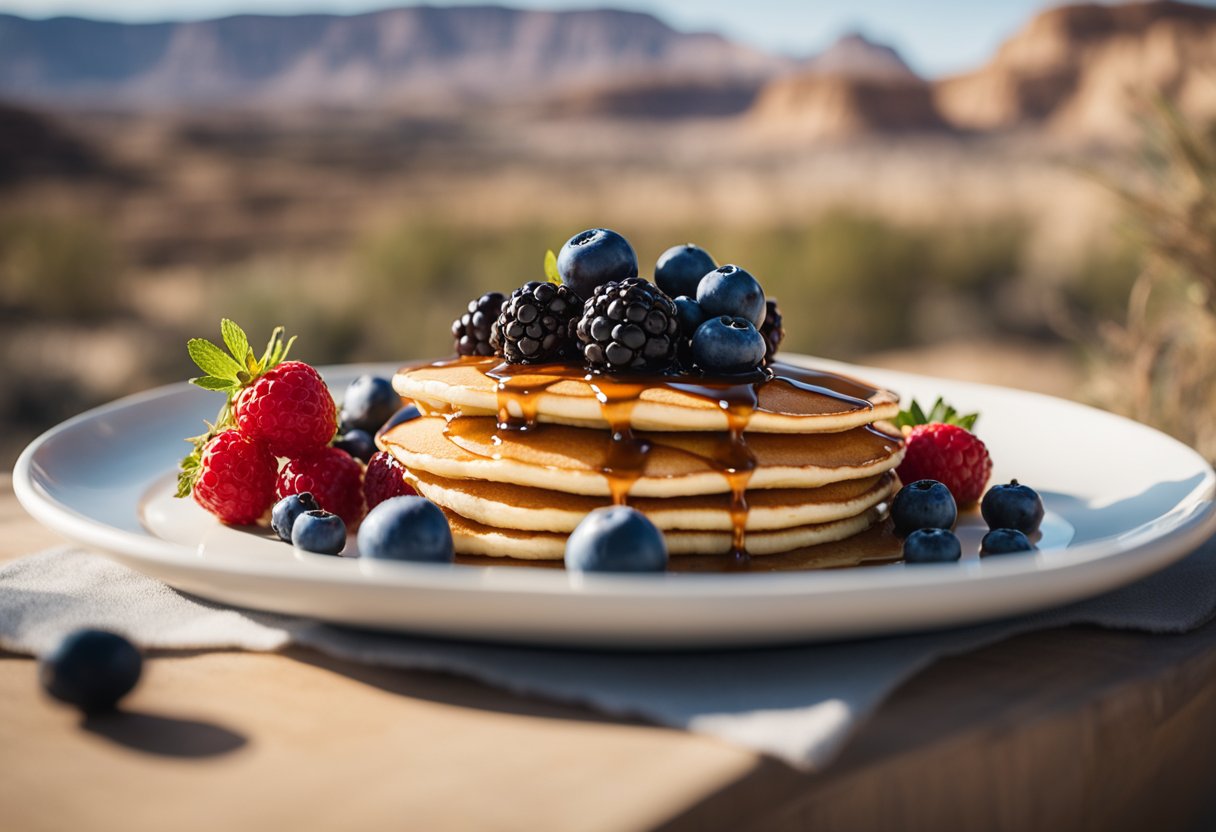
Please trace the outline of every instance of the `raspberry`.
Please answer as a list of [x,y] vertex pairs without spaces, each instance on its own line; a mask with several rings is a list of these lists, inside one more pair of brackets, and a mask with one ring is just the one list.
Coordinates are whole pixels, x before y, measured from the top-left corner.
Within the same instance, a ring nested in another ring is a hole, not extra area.
[[576,330],[586,364],[593,369],[614,371],[627,370],[662,370],[668,368],[675,358],[680,325],[676,304],[658,289],[642,278],[635,277],[598,286],[585,306]]
[[498,354],[511,364],[534,363],[563,360],[577,354],[572,331],[574,322],[582,312],[583,302],[568,286],[532,281],[513,291],[505,303],[491,333],[491,342]]
[[288,461],[279,473],[277,485],[277,494],[279,498],[310,491],[322,509],[337,515],[349,526],[354,527],[363,515],[363,499],[362,486],[363,466],[345,452],[331,447],[323,447],[311,453]]
[[407,496],[416,494],[415,490],[404,480],[406,469],[389,452],[379,451],[369,460],[364,477],[363,492],[368,512],[383,501],[396,496]]
[[494,356],[494,348],[490,341],[492,326],[500,315],[505,298],[501,292],[489,292],[470,302],[466,312],[452,323],[452,331],[456,352],[463,356]]
[[333,438],[337,429],[337,411],[332,397],[317,371],[303,362],[287,361],[272,368],[237,395],[232,409],[237,426],[245,437],[264,442],[272,453],[281,457],[296,457],[326,446]]
[[784,336],[783,319],[775,299],[766,299],[766,314],[763,322],[759,330],[764,339],[766,345],[765,364],[772,363],[775,355]]
[[265,446],[247,439],[233,428],[222,432],[209,441],[203,448],[192,490],[195,501],[226,524],[244,525],[256,523],[273,504],[275,497],[276,459]]
[[906,434],[906,455],[896,471],[902,482],[909,483],[926,479],[939,481],[948,488],[959,506],[971,505],[981,497],[992,471],[992,462],[985,445],[979,438],[961,426],[941,423],[932,423],[913,427]]

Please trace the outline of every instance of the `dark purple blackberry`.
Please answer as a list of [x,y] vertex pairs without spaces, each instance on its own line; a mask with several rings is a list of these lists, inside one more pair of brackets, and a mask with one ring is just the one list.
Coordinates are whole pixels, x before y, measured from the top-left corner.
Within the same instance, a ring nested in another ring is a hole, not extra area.
[[583,301],[566,285],[532,281],[515,290],[505,302],[491,332],[491,343],[497,353],[510,363],[519,364],[559,361],[572,358],[578,353],[572,330],[582,309]]
[[764,360],[766,364],[771,363],[784,337],[784,331],[782,323],[782,317],[775,299],[767,299],[766,304],[766,313],[765,318],[759,330],[764,339],[766,346],[766,352]]
[[649,369],[666,370],[675,359],[679,332],[678,312],[674,301],[645,279],[633,277],[599,286],[584,307],[576,331],[585,361],[592,369],[612,371]]
[[452,323],[452,331],[456,352],[463,356],[490,356],[495,354],[495,350],[491,343],[491,330],[501,311],[505,298],[501,292],[489,292],[474,300],[469,302],[467,311]]

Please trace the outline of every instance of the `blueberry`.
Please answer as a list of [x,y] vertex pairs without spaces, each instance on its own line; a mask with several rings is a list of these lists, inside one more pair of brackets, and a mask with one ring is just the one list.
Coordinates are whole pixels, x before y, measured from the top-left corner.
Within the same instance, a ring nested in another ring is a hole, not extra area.
[[676,306],[680,330],[686,336],[691,337],[705,320],[705,314],[698,303],[693,298],[686,295],[676,296],[674,302]]
[[358,459],[366,463],[377,450],[375,443],[371,435],[366,431],[357,428],[346,431],[333,443],[335,447],[344,451],[354,458]]
[[756,328],[747,320],[740,317],[720,316],[709,319],[696,330],[692,340],[692,356],[697,365],[707,373],[736,374],[754,370],[764,359],[766,348],[765,341]]
[[593,510],[578,525],[567,540],[564,561],[567,569],[582,572],[660,572],[666,569],[668,555],[665,541],[661,533],[652,522],[636,509],[624,506],[612,506]]
[[444,514],[434,503],[417,496],[397,496],[381,502],[370,511],[361,524],[358,534],[358,543],[361,556],[369,558],[408,561],[450,563],[454,558],[453,542],[450,527]]
[[583,299],[590,298],[598,286],[638,275],[638,264],[636,254],[626,239],[616,232],[601,228],[587,229],[572,237],[564,244],[557,257],[557,267],[563,283]]
[[997,555],[1032,551],[1036,548],[1022,531],[1014,529],[998,528],[991,530],[985,534],[981,542],[981,555]]
[[984,496],[981,503],[981,513],[989,528],[1015,529],[1027,534],[1031,534],[1038,530],[1044,515],[1044,507],[1041,499],[1037,492],[1014,479],[1007,485],[995,485]]
[[717,265],[709,253],[694,244],[689,243],[669,248],[660,256],[655,267],[654,283],[669,296],[674,298],[682,295],[695,296],[698,285],[703,277],[715,269]]
[[341,428],[344,433],[352,429],[359,429],[373,435],[388,420],[394,415],[401,406],[401,400],[388,379],[369,375],[362,375],[354,380],[348,387],[343,400],[341,418]]
[[957,506],[949,489],[940,482],[925,479],[903,487],[896,495],[891,505],[891,515],[897,535],[904,536],[917,530],[934,528],[951,529],[957,520]]
[[911,532],[904,542],[903,556],[906,563],[933,563],[959,561],[962,553],[960,541],[951,530],[939,528],[924,528]]
[[281,540],[288,543],[292,543],[292,529],[297,518],[305,512],[321,510],[311,491],[283,497],[273,507],[271,517],[271,527]]
[[114,633],[95,629],[81,629],[70,634],[40,660],[40,680],[44,689],[54,698],[76,706],[87,714],[112,710],[120,699],[135,687],[142,672],[142,657],[137,648],[125,638]]
[[336,555],[344,548],[346,541],[346,526],[343,520],[336,515],[322,510],[306,511],[298,517],[293,525],[291,537],[294,546],[302,550],[318,554]]
[[378,438],[386,432],[399,425],[420,417],[421,413],[415,405],[409,404],[401,408],[377,430],[375,437]]
[[725,265],[705,275],[698,285],[696,291],[696,299],[704,310],[707,317],[724,315],[745,318],[758,328],[762,325],[766,314],[766,299],[760,284],[750,273],[733,265]]

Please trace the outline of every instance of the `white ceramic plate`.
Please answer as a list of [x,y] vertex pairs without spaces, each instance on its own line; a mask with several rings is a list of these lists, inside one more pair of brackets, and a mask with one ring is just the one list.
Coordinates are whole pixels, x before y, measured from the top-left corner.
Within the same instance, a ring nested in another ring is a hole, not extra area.
[[[182,590],[229,604],[306,616],[357,626],[474,639],[604,647],[719,647],[844,638],[959,625],[1038,610],[1110,590],[1173,563],[1216,531],[1215,474],[1202,458],[1184,445],[1140,424],[1073,403],[1025,392],[813,360],[885,385],[925,401],[942,394],[961,409],[983,411],[979,429],[995,460],[994,483],[1017,477],[1043,493],[1049,514],[1039,552],[938,565],[891,565],[809,572],[579,576],[547,569],[384,563],[301,554],[268,538],[221,526],[190,501],[170,500],[171,475],[189,437],[217,410],[218,397],[181,383],[130,397],[73,418],[38,438],[19,458],[13,479],[18,499],[38,520],[67,536]],[[391,365],[329,368],[324,375],[337,391],[359,372],[392,373]],[[975,517],[965,520],[964,543],[973,547],[983,529]]]

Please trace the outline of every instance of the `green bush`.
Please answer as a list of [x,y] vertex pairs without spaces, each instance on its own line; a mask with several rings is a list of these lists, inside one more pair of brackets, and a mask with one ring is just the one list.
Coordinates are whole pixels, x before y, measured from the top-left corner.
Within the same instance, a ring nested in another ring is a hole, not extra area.
[[65,319],[99,319],[123,308],[123,274],[117,249],[103,227],[81,220],[19,216],[0,220],[0,306],[45,317]]

